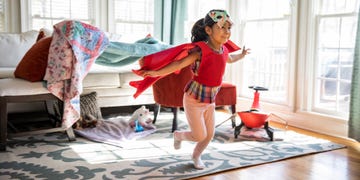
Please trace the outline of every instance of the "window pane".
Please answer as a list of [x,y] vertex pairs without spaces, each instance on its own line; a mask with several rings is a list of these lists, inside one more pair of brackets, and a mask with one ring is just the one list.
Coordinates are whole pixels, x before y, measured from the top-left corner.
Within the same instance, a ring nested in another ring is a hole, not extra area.
[[250,0],[252,1],[248,1],[247,12],[246,17],[247,15],[247,19],[259,19],[276,18],[280,18],[284,16],[285,14],[289,15],[291,13],[288,0]]
[[195,22],[199,19],[205,17],[206,13],[213,9],[226,9],[226,0],[197,0],[195,1],[188,1],[188,6],[189,20],[191,20],[194,22]]
[[345,13],[349,13],[356,12],[358,7],[358,0],[323,0],[321,1],[320,14],[328,14]]
[[[329,112],[336,109],[336,112],[347,112],[349,109],[349,103],[350,95],[348,94],[348,90],[351,86],[351,82],[350,81],[346,82],[341,82],[334,80],[329,79],[327,80],[323,79],[319,81],[320,87],[317,88],[320,90],[320,96],[321,97],[317,98],[316,97],[317,103],[321,108],[321,109],[325,109]],[[334,113],[330,113],[333,114],[334,116]]]
[[39,29],[45,27],[51,29],[53,25],[61,21],[66,19],[70,19],[79,20],[86,23],[93,24],[95,19],[93,18],[94,14],[93,0],[31,0],[31,29]]
[[341,35],[340,43],[340,47],[345,48],[350,48],[354,47],[354,37],[356,37],[357,23],[357,16],[353,17],[342,17],[341,20],[341,24],[340,37]]
[[115,32],[122,35],[122,41],[128,41],[132,42],[139,39],[144,38],[148,34],[154,34],[154,0],[114,0],[114,5],[113,9],[115,22]]

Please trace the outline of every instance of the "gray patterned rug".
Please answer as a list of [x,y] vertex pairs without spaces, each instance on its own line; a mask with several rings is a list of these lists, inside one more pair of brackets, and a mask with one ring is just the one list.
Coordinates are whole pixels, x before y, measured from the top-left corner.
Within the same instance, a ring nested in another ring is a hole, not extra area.
[[[186,179],[242,167],[277,161],[293,157],[343,148],[344,146],[324,140],[303,135],[290,131],[284,131],[276,130],[274,135],[275,141],[268,141],[265,133],[260,129],[255,133],[245,131],[235,140],[230,122],[224,124],[217,128],[215,137],[202,157],[206,167],[203,171],[192,168],[191,153],[195,143],[183,142],[181,150],[174,150],[171,129],[172,116],[165,113],[158,118],[156,125],[157,129],[155,133],[151,134],[146,137],[124,143],[120,146],[113,145],[91,141],[78,136],[76,141],[68,142],[65,134],[56,133],[32,136],[13,139],[7,148],[7,152],[0,153],[0,179],[85,179]],[[183,114],[180,115],[179,129],[187,129]]]

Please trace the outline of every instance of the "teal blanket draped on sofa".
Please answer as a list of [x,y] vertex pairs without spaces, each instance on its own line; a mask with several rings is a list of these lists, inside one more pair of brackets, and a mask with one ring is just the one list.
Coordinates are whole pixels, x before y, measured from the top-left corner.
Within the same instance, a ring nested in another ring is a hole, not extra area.
[[96,59],[95,63],[100,65],[116,67],[120,66],[124,66],[133,63],[142,57],[171,47],[171,46],[163,43],[152,37],[148,36],[148,37],[139,40],[134,43],[116,42],[110,42],[109,46],[105,49],[103,53]]

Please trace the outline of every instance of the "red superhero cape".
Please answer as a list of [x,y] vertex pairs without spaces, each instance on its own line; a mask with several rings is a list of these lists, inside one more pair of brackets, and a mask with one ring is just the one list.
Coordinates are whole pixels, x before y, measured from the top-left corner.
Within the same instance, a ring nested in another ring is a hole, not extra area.
[[[179,45],[159,52],[148,55],[143,57],[140,61],[141,68],[138,70],[132,70],[135,74],[140,75],[140,71],[143,70],[156,70],[160,69],[174,61],[180,60],[188,55],[188,51],[198,45],[196,44],[201,42],[196,42],[194,43],[188,43]],[[144,91],[158,80],[165,76],[152,77],[147,76],[143,80],[133,81],[129,82],[130,85],[136,88],[138,89],[132,97],[136,98]],[[228,52],[232,52],[242,49],[232,42],[233,41],[228,40],[224,45],[230,51]]]

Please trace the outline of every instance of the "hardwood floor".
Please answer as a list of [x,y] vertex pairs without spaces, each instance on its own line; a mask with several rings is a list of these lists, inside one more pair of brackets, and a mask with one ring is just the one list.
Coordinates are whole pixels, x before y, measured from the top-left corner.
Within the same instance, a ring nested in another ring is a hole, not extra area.
[[[264,179],[269,180],[269,179],[280,180],[360,180],[360,143],[349,140],[332,137],[307,131],[292,127],[288,128],[297,132],[321,138],[327,139],[334,142],[346,145],[348,147],[342,149],[320,153],[298,157],[276,162],[270,163],[233,170],[211,175],[199,177],[193,179],[200,180],[240,180],[238,179],[249,180],[253,179],[260,180]],[[281,128],[281,124],[271,123],[272,126]]]

